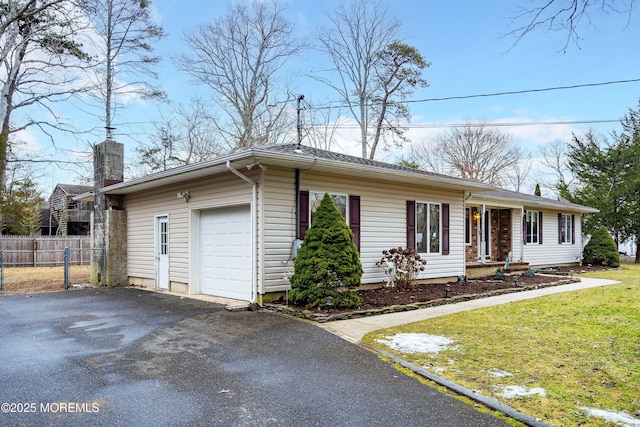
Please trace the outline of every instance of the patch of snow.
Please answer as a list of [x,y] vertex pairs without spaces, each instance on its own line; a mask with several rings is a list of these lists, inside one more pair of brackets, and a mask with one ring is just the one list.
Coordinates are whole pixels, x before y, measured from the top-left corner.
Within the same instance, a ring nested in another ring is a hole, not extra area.
[[442,336],[433,335],[418,333],[406,333],[404,334],[397,334],[382,340],[376,340],[379,342],[384,344],[393,349],[409,353],[436,353],[448,349],[455,341],[452,339]]
[[81,284],[72,284],[71,286],[74,288],[82,288],[93,287],[93,285],[89,283],[85,283]]
[[536,387],[529,389],[525,387],[521,386],[504,386],[501,393],[497,393],[501,396],[507,399],[511,399],[523,397],[525,396],[536,395],[536,394],[545,397],[546,395],[546,390],[542,388]]
[[640,426],[640,419],[635,418],[626,413],[622,412],[618,412],[594,408],[584,407],[580,407],[580,409],[585,410],[589,416],[598,417],[625,427],[633,427]]
[[491,368],[493,369],[489,369],[488,372],[490,376],[502,378],[512,376],[512,374],[508,372],[495,368]]

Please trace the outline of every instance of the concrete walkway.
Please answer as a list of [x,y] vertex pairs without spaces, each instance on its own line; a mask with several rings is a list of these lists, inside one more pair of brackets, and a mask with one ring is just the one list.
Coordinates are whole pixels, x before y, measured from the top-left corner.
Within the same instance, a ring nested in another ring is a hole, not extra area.
[[530,299],[553,294],[609,285],[620,283],[612,280],[589,278],[580,278],[580,282],[527,291],[519,292],[457,303],[408,311],[361,318],[323,323],[317,325],[348,340],[355,343],[360,342],[366,334],[373,331],[441,316],[492,306]]

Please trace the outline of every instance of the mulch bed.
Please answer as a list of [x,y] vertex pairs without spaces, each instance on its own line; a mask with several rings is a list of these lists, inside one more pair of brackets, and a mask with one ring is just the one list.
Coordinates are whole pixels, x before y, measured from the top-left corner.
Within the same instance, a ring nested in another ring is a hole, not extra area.
[[[455,282],[442,283],[418,284],[409,289],[383,287],[379,289],[362,290],[356,291],[362,299],[362,304],[356,309],[327,309],[326,307],[309,309],[280,300],[270,304],[265,304],[265,308],[315,321],[322,322],[347,319],[396,312],[460,302],[507,293],[519,292],[537,288],[569,283],[579,279],[571,279],[569,272],[573,271],[577,277],[581,272],[586,272],[587,268],[575,267],[560,267],[536,273],[534,277],[524,277],[520,273],[508,274],[505,280],[494,280],[494,276],[471,279],[461,283]],[[587,269],[591,271],[607,268],[594,266]]]

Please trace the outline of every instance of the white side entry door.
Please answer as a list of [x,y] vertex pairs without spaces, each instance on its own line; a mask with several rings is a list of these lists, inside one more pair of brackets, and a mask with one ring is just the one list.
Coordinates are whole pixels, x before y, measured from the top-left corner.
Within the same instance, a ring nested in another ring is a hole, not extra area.
[[155,220],[155,259],[156,281],[156,286],[158,289],[169,290],[169,227],[168,216],[157,216]]

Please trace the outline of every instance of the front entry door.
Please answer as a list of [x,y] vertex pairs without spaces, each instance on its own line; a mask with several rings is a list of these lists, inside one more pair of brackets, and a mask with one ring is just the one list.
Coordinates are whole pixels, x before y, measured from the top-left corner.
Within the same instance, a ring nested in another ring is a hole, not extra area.
[[157,289],[169,290],[169,250],[168,246],[169,242],[168,216],[157,216],[156,220],[155,228],[156,234],[155,238],[156,282]]

